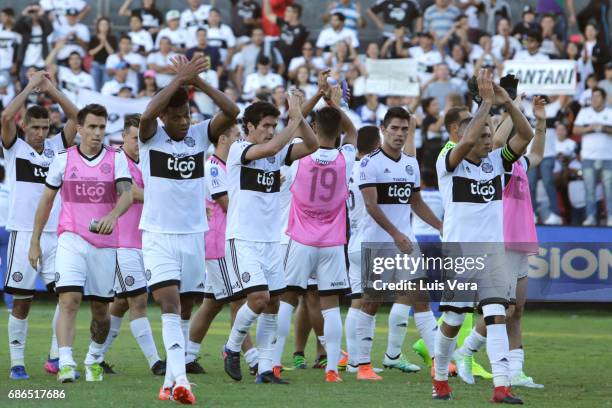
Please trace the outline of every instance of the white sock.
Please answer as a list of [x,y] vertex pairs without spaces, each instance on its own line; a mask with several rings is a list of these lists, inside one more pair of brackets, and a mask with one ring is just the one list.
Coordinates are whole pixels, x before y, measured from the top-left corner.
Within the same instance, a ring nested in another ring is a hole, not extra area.
[[59,352],[56,333],[56,328],[57,320],[59,316],[59,304],[56,306],[52,322],[52,331],[51,344],[49,354],[49,359],[55,359],[59,358]]
[[437,322],[431,310],[430,311],[415,313],[414,316],[416,326],[418,331],[423,339],[426,346],[431,357],[433,356],[435,351],[436,334],[438,330]]
[[185,339],[185,345],[189,339],[189,326],[190,320],[185,320],[181,319],[181,328],[183,335],[184,341]]
[[148,362],[149,368],[151,368],[160,358],[156,348],[156,345],[154,340],[150,323],[147,317],[140,317],[142,318],[135,319],[130,322],[130,327],[133,337],[135,338]]
[[360,311],[357,321],[356,333],[358,344],[358,353],[357,364],[369,364],[371,358],[370,356],[373,343],[375,322],[375,316],[372,316],[362,311]]
[[24,360],[24,356],[28,325],[28,319],[19,319],[9,314],[8,329],[8,337],[11,363],[11,367],[19,365],[25,365]]
[[262,313],[259,317],[257,327],[256,338],[257,346],[259,354],[258,371],[259,374],[273,370],[272,360],[274,351],[274,341],[276,337],[277,325],[277,314],[268,314]]
[[333,371],[338,372],[338,362],[340,358],[342,335],[342,321],[339,307],[335,307],[323,310],[322,311],[324,322],[324,332],[325,344],[327,355],[327,364],[326,371]]
[[448,380],[448,366],[452,353],[451,348],[453,348],[455,338],[450,338],[444,335],[441,330],[437,330],[435,337],[435,343],[434,348],[435,352],[434,356],[435,374],[435,380],[440,381],[444,381]]
[[274,346],[274,350],[272,362],[273,366],[280,366],[286,340],[290,332],[291,321],[294,308],[291,304],[281,301],[280,303],[278,315],[278,324],[276,338],[276,343]]
[[360,310],[355,308],[350,307],[348,311],[345,321],[345,332],[346,342],[348,357],[348,364],[353,366],[357,365],[358,355],[358,344],[356,332],[358,316],[359,316]]
[[240,352],[242,344],[254,321],[257,319],[258,315],[249,308],[247,302],[240,307],[238,311],[227,342],[225,347],[234,352]]
[[256,347],[252,347],[252,348],[248,350],[244,353],[244,357],[249,367],[253,367],[258,364],[259,357],[259,353]]
[[181,320],[178,314],[169,313],[161,314],[162,322],[162,333],[167,359],[167,368],[170,367],[174,380],[177,384],[184,385],[189,385],[185,371],[185,342],[183,337],[183,333],[181,329]]
[[459,350],[458,349],[459,353],[466,355],[471,356],[479,350],[486,342],[486,338],[476,331],[475,327],[465,339],[463,344]]
[[192,342],[190,339],[188,342],[187,340],[186,353],[185,360],[187,364],[192,362],[196,360],[200,351],[201,345],[201,343]]
[[401,353],[401,349],[406,335],[410,310],[410,306],[397,303],[394,303],[390,311],[388,319],[388,337],[386,353],[387,357],[394,359],[399,357]]
[[493,382],[495,387],[502,386],[509,386],[508,369],[509,371],[509,342],[506,329],[506,324],[489,324],[487,328],[486,346],[487,352],[491,365],[493,377]]
[[89,346],[89,348],[84,361],[84,365],[90,365],[96,363],[102,363],[104,356],[104,343],[98,343],[92,340]]
[[509,351],[509,377],[510,379],[514,378],[518,376],[523,372],[524,356],[524,352],[523,348],[514,349]]
[[76,367],[76,363],[73,358],[72,351],[72,347],[59,347],[58,351],[59,357],[59,368],[63,367],[68,366]]
[[110,319],[110,328],[106,339],[103,345],[103,354],[106,354],[112,345],[112,344],[118,335],[121,327],[123,318],[121,317],[117,317],[111,314]]

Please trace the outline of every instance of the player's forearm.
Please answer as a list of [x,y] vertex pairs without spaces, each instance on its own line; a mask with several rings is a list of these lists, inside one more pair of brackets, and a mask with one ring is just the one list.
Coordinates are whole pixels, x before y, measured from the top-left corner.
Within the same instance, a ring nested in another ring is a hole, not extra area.
[[342,108],[338,108],[341,116],[341,128],[344,132],[345,136],[343,140],[343,144],[351,144],[356,147],[357,137],[357,130],[352,122],[348,116]]
[[465,130],[465,142],[473,146],[481,135],[483,129],[487,122],[492,103],[487,101],[483,101],[472,119],[467,126]]
[[511,133],[513,126],[512,120],[508,114],[502,122],[497,128],[493,137],[493,141],[494,149],[501,147],[505,145]]
[[133,183],[131,189],[134,203],[135,202],[143,203],[144,201],[144,190]]
[[[43,194],[40,201],[35,214],[32,236],[31,237],[31,244],[39,245],[42,232],[48,220],[53,204],[53,199],[48,198],[47,194]],[[55,195],[53,193],[53,198]]]
[[59,104],[62,109],[68,120],[72,120],[76,122],[77,119],[78,109],[74,103],[62,92],[55,86],[50,86],[47,92],[53,101]]
[[525,146],[533,139],[534,135],[533,130],[527,119],[517,106],[516,107],[511,101],[507,103],[506,102],[505,107],[508,112],[509,113],[513,123],[517,130],[517,136],[524,142]]
[[130,189],[122,192],[118,200],[116,205],[111,212],[111,215],[116,218],[118,218],[122,215],[129,209],[133,202],[133,196],[132,191],[130,186]]
[[177,77],[174,77],[171,82],[153,97],[147,106],[141,117],[141,128],[143,121],[156,121],[158,116],[165,110],[174,93],[183,85]]
[[305,119],[301,118],[303,119],[299,122],[299,129],[303,140],[303,144],[310,152],[314,152],[319,148],[319,144],[318,139],[314,133],[311,126],[307,123]]
[[376,202],[366,201],[365,203],[366,209],[368,213],[380,227],[384,229],[392,238],[400,232],[389,220]]
[[537,166],[542,161],[545,147],[546,123],[546,119],[538,119],[536,123],[536,127],[534,139],[531,148],[530,155],[529,153],[530,167],[532,168]]
[[273,155],[281,151],[284,146],[291,142],[295,136],[295,134],[300,126],[303,119],[289,119],[287,126],[279,133],[278,137],[273,138],[271,142],[272,151],[269,155]]
[[442,226],[442,222],[431,210],[429,206],[422,201],[422,198],[412,203],[412,209],[421,219],[434,228],[441,231]]
[[301,111],[303,116],[306,117],[312,112],[314,108],[322,97],[323,97],[323,93],[319,88],[316,93],[310,98],[303,103],[301,107]]

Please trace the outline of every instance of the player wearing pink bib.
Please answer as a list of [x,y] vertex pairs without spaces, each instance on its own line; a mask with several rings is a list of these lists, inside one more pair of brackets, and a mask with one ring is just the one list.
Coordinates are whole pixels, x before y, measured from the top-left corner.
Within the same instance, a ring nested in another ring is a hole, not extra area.
[[[275,357],[280,360],[285,340],[288,335],[292,310],[297,306],[300,294],[306,292],[309,277],[316,277],[324,323],[323,336],[319,339],[327,350],[326,382],[341,382],[338,371],[342,333],[342,323],[339,307],[339,295],[350,292],[343,247],[347,243],[346,224],[346,200],[349,194],[348,184],[356,154],[355,146],[357,131],[348,117],[327,95],[329,106],[316,111],[315,130],[321,147],[315,152],[299,160],[298,164],[292,167],[294,175],[290,190],[292,194],[287,233],[290,238],[285,259],[285,270],[287,290],[280,299],[286,312],[279,316],[279,332],[277,336]],[[324,95],[321,91],[312,100],[312,107]],[[343,132],[345,136],[341,148],[335,147]]]
[[41,258],[40,237],[58,189],[63,200],[58,229],[58,245],[56,263],[56,291],[59,295],[60,312],[57,324],[57,333],[59,349],[59,364],[58,381],[63,382],[75,382],[75,363],[72,354],[72,345],[74,340],[76,315],[82,298],[91,300],[92,319],[91,328],[92,340],[85,361],[86,381],[103,381],[103,370],[101,366],[103,345],[108,334],[110,321],[108,304],[113,300],[116,250],[119,244],[116,226],[118,218],[127,211],[132,202],[131,178],[124,152],[102,145],[108,114],[102,105],[91,104],[80,110],[77,116],[77,130],[81,136],[82,143],[59,154],[50,167],[46,180],[46,186],[37,209],[29,256],[30,263],[35,268]]
[[[164,375],[166,363],[159,358],[150,323],[146,316],[147,310],[147,285],[142,255],[142,233],[138,228],[142,212],[144,197],[144,184],[142,175],[139,165],[138,130],[140,119],[140,114],[126,115],[124,120],[123,141],[122,151],[126,154],[129,171],[133,180],[132,191],[134,198],[134,203],[126,213],[119,218],[117,226],[118,236],[118,247],[116,255],[115,298],[110,307],[110,330],[104,345],[103,353],[106,354],[119,333],[124,314],[129,310],[130,329],[147,360],[149,367],[154,375]],[[114,374],[113,370],[104,360],[101,364],[107,374]]]

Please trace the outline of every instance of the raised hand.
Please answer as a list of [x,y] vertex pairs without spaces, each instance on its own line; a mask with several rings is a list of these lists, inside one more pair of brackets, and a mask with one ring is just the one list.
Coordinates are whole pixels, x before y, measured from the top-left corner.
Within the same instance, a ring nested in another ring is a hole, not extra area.
[[492,79],[493,75],[491,71],[485,69],[481,69],[478,75],[477,80],[479,94],[483,101],[493,105],[495,98],[495,94]]
[[182,85],[189,85],[194,83],[199,75],[201,73],[207,70],[209,66],[207,59],[200,55],[195,56],[189,61],[184,55],[179,55],[171,60],[172,65],[172,69],[176,74],[177,78]]
[[304,119],[301,110],[301,106],[303,99],[303,94],[300,90],[296,88],[292,88],[289,93],[288,102],[288,115],[289,119],[298,120]]
[[29,79],[28,85],[33,92],[39,92],[44,91],[43,86],[45,80],[48,81],[49,75],[46,71],[37,71],[33,73]]
[[319,90],[325,94],[329,93],[330,86],[327,80],[330,76],[331,74],[331,70],[327,68],[322,70],[318,73],[317,83]]
[[544,98],[539,96],[535,96],[533,100],[533,107],[532,109],[534,117],[539,120],[546,120],[546,116],[545,107],[546,103]]
[[499,85],[494,83],[493,82],[494,96],[494,104],[497,105],[502,105],[506,103],[511,103],[512,101],[509,95],[506,90]]

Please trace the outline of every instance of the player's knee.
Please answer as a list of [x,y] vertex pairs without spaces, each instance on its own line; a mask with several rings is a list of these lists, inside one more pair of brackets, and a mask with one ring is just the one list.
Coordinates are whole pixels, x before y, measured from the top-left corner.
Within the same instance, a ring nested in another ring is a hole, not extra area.
[[248,299],[248,303],[249,307],[256,313],[262,313],[267,306],[270,301],[270,297],[268,292],[260,292],[254,293],[249,295]]
[[125,305],[126,306],[129,304],[130,315],[135,318],[142,317],[146,316],[147,302],[147,298],[146,294],[143,294],[128,300]]
[[513,307],[509,308],[509,312],[507,313],[507,317],[508,319],[519,320],[522,318],[524,311],[524,305],[522,304],[515,304],[517,305],[513,305]]
[[32,296],[22,295],[13,295],[13,303],[12,314],[15,318],[23,320],[28,316],[31,305],[32,300]]
[[377,313],[379,306],[379,304],[375,302],[364,302],[361,307],[362,312],[363,312],[371,316],[375,315]]
[[506,311],[504,305],[500,304],[487,304],[482,307],[483,314],[484,316],[484,320],[486,325],[499,324],[505,324]]
[[62,293],[59,297],[59,302],[60,310],[65,313],[69,313],[73,314],[76,313],[80,305],[80,297],[75,295],[71,293]]
[[92,301],[91,306],[92,320],[103,320],[109,317],[109,305],[108,303],[100,302],[96,302]]

